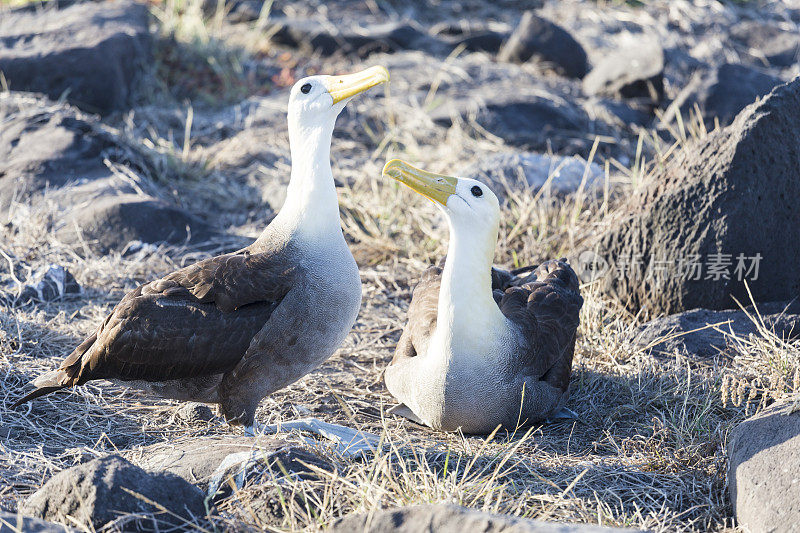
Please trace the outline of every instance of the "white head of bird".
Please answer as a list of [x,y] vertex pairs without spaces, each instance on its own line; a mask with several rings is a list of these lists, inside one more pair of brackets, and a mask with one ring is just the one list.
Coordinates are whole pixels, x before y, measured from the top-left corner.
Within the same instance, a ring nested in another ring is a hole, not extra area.
[[424,171],[398,159],[388,161],[383,170],[383,175],[392,177],[434,202],[446,215],[450,230],[447,257],[445,263],[440,291],[436,333],[448,332],[441,341],[446,343],[459,342],[479,351],[482,344],[476,335],[487,338],[487,333],[498,332],[506,325],[506,320],[493,299],[491,283],[491,271],[498,234],[500,211],[498,199],[488,186],[477,180],[466,178],[458,178]]
[[339,76],[320,75],[304,78],[295,83],[289,96],[288,115],[289,136],[292,162],[291,178],[285,203],[276,220],[285,224],[296,225],[290,231],[300,231],[310,237],[327,237],[326,233],[335,230],[340,233],[338,205],[330,164],[330,147],[334,125],[339,114],[354,96],[389,80],[389,73],[384,67],[375,66],[354,74]]

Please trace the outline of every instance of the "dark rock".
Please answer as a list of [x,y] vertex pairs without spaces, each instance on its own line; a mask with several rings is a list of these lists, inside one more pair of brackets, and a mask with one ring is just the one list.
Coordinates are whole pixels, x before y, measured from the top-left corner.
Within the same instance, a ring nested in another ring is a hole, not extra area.
[[729,125],[740,111],[768,93],[775,87],[784,81],[759,69],[739,64],[724,64],[703,75],[695,76],[679,94],[665,113],[662,120],[667,123],[672,121],[679,108],[684,118],[690,116],[696,105],[700,110],[704,122],[708,129],[713,129],[717,121],[721,126]]
[[713,120],[714,117],[718,118],[721,124],[729,125],[740,111],[771,91],[775,86],[782,84],[782,80],[759,70],[741,65],[731,64],[724,64],[717,69],[716,74],[713,78],[707,81],[707,89],[698,100],[706,121]]
[[495,55],[511,34],[507,31],[497,31],[488,27],[482,23],[464,19],[456,23],[449,22],[436,24],[430,28],[429,33],[435,36],[438,42],[448,45],[442,49],[448,52],[461,44],[467,52],[483,52]]
[[214,235],[214,231],[206,224],[184,210],[156,199],[134,194],[103,196],[80,208],[75,210],[65,218],[63,226],[57,229],[57,236],[63,241],[74,245],[85,242],[93,249],[103,253],[113,250],[123,250],[130,242],[165,243],[179,245],[204,242]]
[[630,43],[604,56],[584,78],[582,83],[584,92],[589,95],[601,95],[622,98],[641,98],[657,104],[662,98],[664,90],[664,54],[660,45],[653,40],[641,39]]
[[374,53],[389,53],[401,50],[414,48],[422,41],[429,40],[428,36],[408,24],[390,23],[373,25],[362,28],[357,32],[330,25],[324,25],[312,20],[302,20],[283,18],[276,22],[277,29],[271,38],[272,42],[284,46],[310,50],[323,56],[345,55],[365,58]]
[[731,500],[739,526],[754,533],[781,531],[797,531],[800,512],[800,403],[796,400],[774,405],[740,424],[732,431],[728,444],[729,469],[728,478]]
[[588,68],[587,57],[583,48],[567,31],[550,21],[536,15],[532,11],[528,11],[523,14],[519,24],[499,52],[497,60],[518,63],[523,63],[533,58],[549,63],[557,71],[569,77],[582,78],[586,75]]
[[78,531],[66,526],[38,519],[6,512],[0,512],[0,533],[70,533]]
[[15,300],[20,303],[24,303],[32,301],[44,302],[49,301],[59,300],[72,295],[79,295],[82,289],[70,272],[61,265],[49,265],[36,272],[31,276],[31,283],[24,286]]
[[748,307],[747,312],[740,310],[715,311],[704,309],[697,309],[655,319],[642,326],[635,339],[636,344],[650,349],[655,353],[663,353],[670,354],[676,351],[696,357],[712,357],[726,351],[729,347],[732,334],[739,338],[762,337],[761,327],[786,340],[800,337],[800,302],[786,303],[771,303],[758,305],[756,310]]
[[237,479],[241,487],[246,481],[259,478],[262,472],[267,471],[274,473],[282,472],[281,468],[290,473],[306,475],[312,471],[301,463],[314,465],[327,470],[334,469],[329,463],[305,449],[288,445],[282,440],[250,437],[246,438],[217,438],[157,444],[136,450],[127,454],[130,460],[149,472],[166,472],[176,475],[213,493],[219,488],[228,487],[227,481],[231,478]]
[[208,422],[214,419],[214,414],[211,408],[205,404],[194,402],[187,402],[180,407],[177,412],[177,416],[181,419],[189,423],[196,424]]
[[483,52],[493,54],[498,52],[509,36],[505,33],[487,30],[482,32],[477,32],[458,39],[454,43],[456,46],[463,45],[466,51],[475,52]]
[[600,282],[604,290],[634,310],[645,308],[656,314],[670,314],[694,308],[721,309],[737,307],[736,300],[745,304],[751,300],[745,285],[746,280],[755,302],[790,301],[800,294],[800,215],[795,202],[800,196],[800,148],[796,141],[800,136],[800,78],[778,87],[765,99],[745,109],[729,127],[718,130],[680,151],[632,195],[620,211],[620,217],[598,241],[597,252],[615,266]]
[[[206,515],[201,491],[181,478],[172,474],[149,474],[121,457],[113,455],[97,459],[62,471],[55,475],[41,488],[22,503],[20,511],[28,515],[49,520],[64,520],[69,516],[85,527],[101,528],[124,514],[138,513],[148,515],[139,519],[137,525],[141,530],[154,530],[156,520],[161,528],[171,526],[182,526]],[[127,491],[133,492],[168,510],[171,515]],[[132,524],[126,523],[125,529],[130,530]]]
[[731,32],[731,37],[746,48],[745,51],[754,55],[756,59],[766,59],[770,65],[780,67],[788,67],[798,62],[800,51],[800,34],[796,31],[789,31],[779,28],[772,24],[759,21],[744,21],[734,26]]
[[652,106],[646,105],[636,105],[636,102],[632,100],[623,101],[604,98],[593,98],[584,103],[584,107],[593,119],[596,118],[610,124],[614,124],[620,126],[628,126],[632,125],[645,126],[649,124],[653,119]]
[[61,9],[47,9],[40,12],[12,11],[4,13],[0,20],[0,67],[11,90],[44,93],[56,100],[65,94],[69,101],[85,110],[102,113],[125,109],[132,103],[136,85],[150,59],[151,38],[148,29],[148,11],[146,5],[128,0],[100,3],[88,2]]
[[578,189],[586,172],[585,190],[589,190],[602,183],[603,171],[597,164],[591,164],[587,172],[586,161],[578,157],[550,156],[526,152],[497,153],[482,159],[476,164],[462,170],[458,175],[487,183],[498,196],[502,198],[506,189],[535,191],[541,188],[551,176],[550,190],[557,194],[568,194]]
[[451,127],[456,116],[466,121],[475,120],[479,126],[491,134],[501,138],[509,145],[536,150],[545,150],[552,144],[561,145],[561,138],[585,137],[584,133],[589,129],[589,119],[583,110],[568,102],[539,93],[531,95],[508,93],[506,87],[489,84],[481,88],[481,93],[486,95],[486,99],[480,100],[480,94],[470,97],[458,97],[448,98],[444,104],[433,109],[430,113],[432,120],[437,124],[444,127]]
[[591,525],[547,522],[504,515],[491,514],[450,504],[414,506],[386,510],[373,513],[347,516],[335,522],[328,531],[332,533],[342,533],[356,531],[367,533],[414,533],[424,531],[434,531],[438,533],[460,533],[474,531],[485,533],[605,533],[632,531]]

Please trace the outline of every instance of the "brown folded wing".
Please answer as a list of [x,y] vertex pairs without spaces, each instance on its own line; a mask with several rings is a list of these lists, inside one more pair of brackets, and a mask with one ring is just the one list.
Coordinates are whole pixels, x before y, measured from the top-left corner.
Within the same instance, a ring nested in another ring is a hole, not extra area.
[[127,294],[95,333],[65,359],[61,366],[60,385],[77,385],[93,379],[109,379],[159,381],[197,377],[225,372],[233,368],[246,352],[252,338],[264,325],[274,310],[291,288],[297,269],[282,253],[251,253],[245,250],[208,259],[182,269],[142,286]]
[[520,327],[527,341],[527,349],[519,355],[520,373],[534,379],[547,381],[551,385],[564,391],[568,389],[580,310],[583,300],[580,294],[577,276],[565,260],[549,260],[530,273],[523,275],[501,271],[494,278],[501,279],[501,285],[495,288],[495,298],[502,312]]

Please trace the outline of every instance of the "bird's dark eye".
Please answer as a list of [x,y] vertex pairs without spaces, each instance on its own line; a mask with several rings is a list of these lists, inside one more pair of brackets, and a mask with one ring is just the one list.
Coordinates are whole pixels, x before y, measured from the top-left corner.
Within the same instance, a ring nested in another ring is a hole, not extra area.
[[483,192],[481,188],[478,186],[473,186],[471,189],[471,194],[472,192],[473,196],[478,197],[482,196]]
[[308,83],[302,86],[301,89],[300,89],[303,94],[307,94],[311,91],[312,85]]

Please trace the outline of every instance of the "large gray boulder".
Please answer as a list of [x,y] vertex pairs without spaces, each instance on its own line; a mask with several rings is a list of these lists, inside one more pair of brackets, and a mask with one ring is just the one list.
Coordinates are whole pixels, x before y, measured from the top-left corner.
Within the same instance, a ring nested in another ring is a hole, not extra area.
[[728,479],[731,499],[738,523],[752,533],[771,532],[800,532],[800,398],[799,400],[776,404],[742,423],[732,431],[728,445],[729,466]]
[[[21,504],[20,511],[24,514],[48,520],[66,521],[69,516],[83,526],[99,529],[126,514],[141,514],[141,518],[134,521],[140,530],[154,530],[197,523],[206,515],[203,493],[185,480],[172,474],[150,474],[119,456],[110,455],[64,470],[55,475],[42,487]],[[130,530],[131,525],[126,523],[126,530]]]
[[11,90],[43,93],[54,99],[66,96],[69,101],[85,110],[102,113],[125,109],[132,103],[137,84],[150,60],[151,38],[148,29],[148,13],[146,5],[129,0],[113,0],[106,2],[85,2],[61,9],[48,8],[41,11],[19,10],[2,13],[0,17],[0,67]]
[[800,187],[800,78],[778,87],[767,97],[743,111],[731,126],[714,132],[677,153],[669,162],[654,171],[651,180],[638,189],[621,209],[619,217],[598,240],[595,251],[612,266],[599,281],[603,289],[633,310],[646,309],[655,314],[670,314],[694,308],[718,309],[735,308],[737,300],[745,305],[750,302],[746,282],[756,302],[789,301],[800,295],[800,212],[797,208]]
[[438,533],[460,533],[478,531],[485,533],[608,533],[633,531],[592,525],[547,522],[487,513],[449,504],[404,507],[382,511],[372,514],[351,515],[343,518],[333,524],[328,531],[332,533],[347,533],[356,531],[364,533],[415,533],[425,531],[434,531]]

